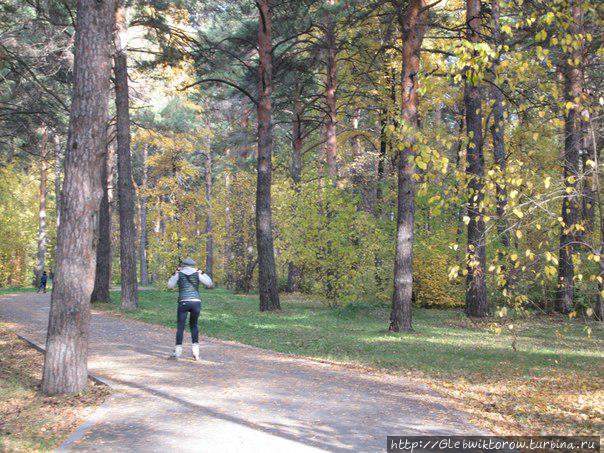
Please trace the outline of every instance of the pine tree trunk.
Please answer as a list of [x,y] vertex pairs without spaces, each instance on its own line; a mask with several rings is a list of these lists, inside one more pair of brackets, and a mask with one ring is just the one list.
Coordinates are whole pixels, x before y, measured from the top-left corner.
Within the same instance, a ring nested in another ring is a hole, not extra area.
[[[503,103],[503,95],[499,87],[493,83],[491,90],[491,95],[494,101],[493,108],[493,122],[491,126],[491,133],[493,144],[493,153],[496,170],[499,173],[496,185],[496,210],[498,222],[498,232],[500,239],[502,245],[506,247],[510,245],[509,235],[507,231],[506,211],[507,201],[507,192],[505,179],[506,175],[505,136],[504,110]],[[492,0],[491,8],[492,12],[493,30],[493,40],[497,46],[502,44],[500,29],[500,9],[499,0]],[[493,64],[493,79],[497,76],[499,61],[499,56]]]
[[[580,179],[580,153],[582,140],[580,119],[581,104],[576,105],[575,100],[581,98],[583,87],[582,48],[573,48],[570,59],[580,62],[576,65],[571,65],[567,62],[564,69],[565,87],[565,101],[574,105],[565,116],[565,134],[563,164],[563,172],[565,191],[562,206],[562,223],[560,237],[560,248],[558,264],[558,275],[555,302],[556,310],[562,313],[566,313],[572,310],[574,303],[574,268],[573,257],[575,249],[576,232],[575,225],[579,222],[580,202],[578,183]],[[581,7],[580,0],[571,0],[571,11],[572,21],[570,30],[575,37],[583,32]]]
[[55,195],[56,225],[57,230],[60,223],[60,215],[61,193],[61,172],[62,174],[61,148],[59,135],[55,133],[53,137],[54,141],[54,147],[55,161],[54,165],[55,175],[54,187]]
[[147,226],[148,206],[147,208],[148,199],[145,192],[147,188],[148,171],[147,166],[148,148],[145,144],[142,149],[142,162],[141,162],[143,170],[142,175],[141,187],[143,194],[140,198],[140,234],[139,249],[140,283],[143,286],[148,285],[150,281],[148,268],[149,264],[148,259],[148,237]]
[[412,274],[415,201],[415,183],[413,177],[415,169],[415,151],[414,146],[417,140],[419,99],[417,89],[421,46],[426,28],[427,13],[425,0],[412,0],[406,9],[397,11],[398,19],[401,30],[402,48],[401,99],[401,120],[405,127],[405,134],[402,138],[404,147],[397,157],[397,207],[398,211],[394,271],[394,286],[389,330],[394,332],[405,331],[412,331],[412,313],[411,309],[413,273]]
[[272,160],[272,142],[271,95],[272,73],[271,18],[270,0],[258,0],[257,4],[259,11],[258,42],[259,59],[258,78],[258,148],[257,171],[256,214],[256,227],[259,273],[260,311],[267,311],[280,309],[272,231],[271,194]]
[[214,246],[212,214],[211,208],[212,202],[212,157],[210,148],[209,146],[205,154],[206,155],[204,167],[205,179],[205,194],[206,216],[206,227],[205,231],[206,239],[206,258],[205,273],[211,277],[213,276],[214,258]]
[[[326,70],[327,74],[325,86],[325,102],[327,114],[325,129],[326,137],[326,158],[330,181],[335,184],[338,176],[337,161],[337,63],[336,24],[334,18],[330,16],[327,20],[325,41],[326,39],[327,63]],[[333,4],[333,0],[330,0],[330,4]]]
[[136,256],[136,229],[134,220],[135,212],[135,191],[132,176],[132,165],[131,161],[129,104],[127,58],[126,49],[127,41],[126,37],[127,27],[123,0],[118,0],[118,5],[115,16],[116,30],[115,40],[116,46],[116,54],[114,60],[116,110],[117,116],[117,145],[118,167],[118,187],[120,230],[121,303],[122,309],[131,310],[136,309],[138,305],[138,294]]
[[38,228],[37,249],[36,284],[38,286],[43,272],[45,269],[45,263],[47,247],[47,191],[48,171],[47,154],[48,132],[46,126],[42,127],[42,137],[40,147],[39,174],[40,178],[39,193],[39,205],[38,218],[39,224]]
[[[292,148],[291,175],[295,193],[299,195],[302,167],[302,152],[304,131],[303,114],[304,116],[303,105],[300,96],[300,88],[297,86],[295,90],[294,109],[294,116],[292,124]],[[288,265],[287,288],[287,292],[291,293],[300,291],[301,270],[293,263],[289,261]]]
[[[466,173],[468,177],[468,232],[466,298],[466,315],[476,317],[488,317],[488,307],[486,283],[486,236],[484,218],[484,163],[481,102],[481,95],[480,88],[476,73],[472,70],[466,81],[464,97],[466,117],[466,125],[469,139],[467,149],[467,164]],[[468,25],[467,33],[469,41],[473,43],[478,43],[480,39],[481,27],[481,0],[467,0],[466,21]]]
[[76,393],[86,389],[88,376],[87,369],[88,340],[90,319],[90,297],[93,287],[96,262],[95,226],[97,213],[102,196],[101,171],[106,140],[106,125],[111,67],[111,36],[115,7],[114,0],[78,0],[75,38],[74,81],[68,139],[65,160],[65,177],[62,194],[61,221],[57,235],[56,266],[49,318],[42,386],[42,391],[47,394]]
[[106,153],[104,157],[101,172],[103,194],[98,214],[98,239],[96,255],[96,267],[94,287],[91,297],[91,303],[102,302],[110,302],[110,292],[112,268],[111,227],[111,212],[109,198],[109,186],[111,183],[112,177],[109,163],[112,145],[108,144]]

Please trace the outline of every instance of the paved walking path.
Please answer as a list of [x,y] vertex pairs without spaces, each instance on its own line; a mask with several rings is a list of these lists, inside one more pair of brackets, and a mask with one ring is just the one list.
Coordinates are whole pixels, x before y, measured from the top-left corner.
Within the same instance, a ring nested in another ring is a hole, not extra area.
[[[446,402],[424,387],[397,377],[382,376],[231,343],[203,338],[201,345],[202,361],[183,360],[176,362],[166,358],[171,351],[174,339],[173,329],[118,318],[107,314],[93,313],[89,366],[91,372],[109,381],[116,390],[103,416],[71,449],[88,451],[203,452],[311,452],[326,451],[349,452],[385,452],[386,435],[426,435],[479,433],[460,413],[446,407]],[[0,320],[15,323],[23,335],[44,345],[49,307],[49,295],[24,294],[0,297]]]

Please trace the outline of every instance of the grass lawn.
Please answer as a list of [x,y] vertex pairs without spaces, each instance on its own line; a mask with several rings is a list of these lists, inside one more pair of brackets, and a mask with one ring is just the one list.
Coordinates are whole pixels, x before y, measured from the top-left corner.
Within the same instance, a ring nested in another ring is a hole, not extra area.
[[[497,335],[491,322],[474,324],[458,310],[414,309],[414,333],[387,333],[388,307],[358,304],[331,309],[318,302],[294,296],[282,298],[282,310],[277,313],[259,313],[257,296],[236,295],[221,289],[203,291],[204,304],[200,326],[205,335],[287,353],[363,366],[408,377],[425,383],[445,394],[475,417],[482,425],[502,434],[549,433],[597,433],[603,429],[604,328],[591,322],[591,338],[586,332],[586,323],[553,316],[514,321],[514,333],[506,328]],[[122,314],[133,319],[175,327],[176,293],[164,291],[140,291],[140,310]],[[117,312],[119,295],[114,293],[112,305],[94,305],[102,309]]]
[[[0,288],[0,295],[5,294],[9,294],[27,292],[32,292],[36,291],[36,289],[32,287],[15,287],[11,288]],[[47,290],[49,292],[51,288],[50,284]]]
[[6,324],[0,322],[0,451],[13,452],[50,451],[59,446],[64,439],[101,403],[108,394],[108,388],[91,383],[89,391],[81,395],[48,397],[39,393],[39,387],[42,375],[43,355],[18,338]]

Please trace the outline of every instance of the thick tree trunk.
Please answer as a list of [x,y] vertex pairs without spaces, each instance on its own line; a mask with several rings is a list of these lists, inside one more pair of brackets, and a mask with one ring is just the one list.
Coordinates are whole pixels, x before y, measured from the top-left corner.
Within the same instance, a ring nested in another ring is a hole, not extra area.
[[138,307],[138,292],[136,258],[136,229],[134,220],[135,212],[135,191],[132,176],[132,165],[131,160],[129,102],[127,61],[126,47],[127,43],[126,33],[127,27],[123,0],[118,0],[118,5],[115,16],[116,30],[115,40],[116,46],[116,54],[114,60],[117,124],[118,187],[119,205],[120,233],[121,296],[121,309],[132,310]]
[[90,316],[90,297],[93,287],[96,262],[95,226],[97,213],[102,196],[101,171],[106,140],[106,125],[111,67],[111,36],[115,5],[114,0],[78,0],[75,40],[74,79],[69,131],[65,160],[65,178],[63,187],[61,209],[61,221],[57,236],[56,265],[46,344],[42,389],[45,394],[76,393],[85,390],[88,378],[87,359]]
[[98,241],[96,255],[96,267],[94,287],[91,297],[91,303],[100,302],[110,302],[110,291],[112,271],[111,223],[111,213],[109,197],[109,186],[111,185],[112,177],[110,163],[110,157],[112,144],[107,144],[107,152],[104,157],[101,171],[101,175],[103,187],[103,194],[98,214]]
[[140,280],[140,284],[143,286],[148,285],[150,281],[149,277],[148,244],[147,220],[148,212],[148,206],[147,208],[148,199],[146,194],[148,175],[147,163],[148,153],[148,148],[145,144],[142,149],[142,174],[141,189],[143,194],[140,198],[140,229],[139,252]]
[[42,127],[42,137],[40,147],[39,174],[40,178],[39,193],[39,206],[38,217],[39,225],[38,229],[37,248],[36,285],[38,287],[42,273],[45,269],[45,263],[47,248],[47,192],[48,170],[47,154],[48,134],[46,126]]
[[[466,312],[467,316],[482,317],[488,316],[488,307],[486,283],[486,237],[484,217],[484,162],[481,99],[480,86],[473,69],[466,80],[464,97],[468,138],[467,155],[468,197],[468,232],[466,298]],[[467,0],[466,16],[468,40],[474,43],[478,43],[480,39],[481,27],[481,0]]]
[[[494,162],[498,175],[496,185],[496,210],[498,222],[497,226],[501,244],[507,248],[510,244],[509,235],[507,231],[506,211],[507,201],[507,191],[505,179],[506,175],[505,136],[504,110],[503,103],[503,95],[499,87],[493,83],[491,90],[491,95],[493,99],[493,122],[491,126],[491,133],[493,144],[493,150]],[[493,32],[493,41],[498,45],[502,44],[500,29],[500,7],[499,0],[492,0],[491,8],[492,12]],[[499,56],[493,64],[493,79],[497,76],[499,61]]]
[[[326,158],[330,181],[335,184],[338,176],[337,161],[337,45],[336,41],[337,37],[335,19],[330,15],[327,20],[325,41],[326,39],[327,63],[326,70],[325,95],[325,103],[327,114],[325,129],[326,149]],[[330,4],[334,4],[333,0],[330,0]]]
[[272,160],[272,142],[271,95],[272,73],[271,18],[270,0],[258,0],[257,4],[259,11],[258,40],[259,61],[258,76],[258,142],[256,206],[256,227],[259,273],[260,311],[266,311],[280,309],[272,231],[271,194]]
[[213,276],[214,258],[214,248],[213,227],[211,206],[212,204],[212,156],[210,147],[208,147],[205,156],[204,172],[205,174],[205,195],[206,217],[206,227],[205,231],[206,239],[206,265],[205,272],[211,277]]
[[55,178],[54,184],[55,198],[56,222],[56,228],[58,229],[60,222],[60,215],[61,193],[61,175],[62,173],[61,148],[59,135],[55,133],[53,137],[54,141],[54,156],[55,160],[54,164]]
[[413,178],[415,167],[415,153],[414,146],[417,140],[419,99],[417,89],[421,46],[425,32],[427,11],[425,0],[412,0],[405,10],[398,9],[398,19],[401,30],[402,48],[401,97],[401,120],[405,127],[405,135],[403,139],[403,148],[397,158],[397,176],[398,180],[397,205],[397,227],[394,272],[394,286],[389,330],[394,332],[405,331],[412,331],[412,316],[411,309],[413,276],[412,272],[414,229],[415,195],[415,183]]
[[[573,48],[569,59],[578,62],[574,65],[566,63],[564,70],[565,86],[565,101],[573,105],[568,111],[565,117],[565,134],[563,164],[563,172],[565,191],[562,206],[562,223],[560,237],[560,248],[558,264],[558,275],[555,302],[556,310],[562,313],[566,313],[572,310],[574,303],[574,266],[573,259],[577,231],[575,225],[579,222],[580,202],[578,183],[580,176],[581,126],[581,102],[575,103],[582,96],[583,84],[582,47]],[[571,13],[572,21],[570,30],[575,37],[583,32],[581,7],[580,0],[571,0]]]
[[[292,151],[291,174],[294,190],[297,195],[300,191],[300,186],[302,167],[302,154],[304,130],[303,115],[304,115],[303,106],[299,95],[300,91],[298,86],[296,89],[294,104],[294,116],[292,126]],[[301,270],[291,261],[288,265],[287,288],[287,292],[300,292]]]

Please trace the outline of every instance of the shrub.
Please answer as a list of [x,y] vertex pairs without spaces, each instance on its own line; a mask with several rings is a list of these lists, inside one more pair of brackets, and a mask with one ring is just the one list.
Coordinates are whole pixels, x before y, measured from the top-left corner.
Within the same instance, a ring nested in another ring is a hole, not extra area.
[[452,285],[448,278],[448,269],[450,265],[446,255],[438,250],[433,249],[429,246],[422,246],[422,244],[418,244],[415,249],[414,256],[414,266],[413,285],[415,304],[423,307],[444,308],[455,308],[464,306],[464,302],[459,290]]

